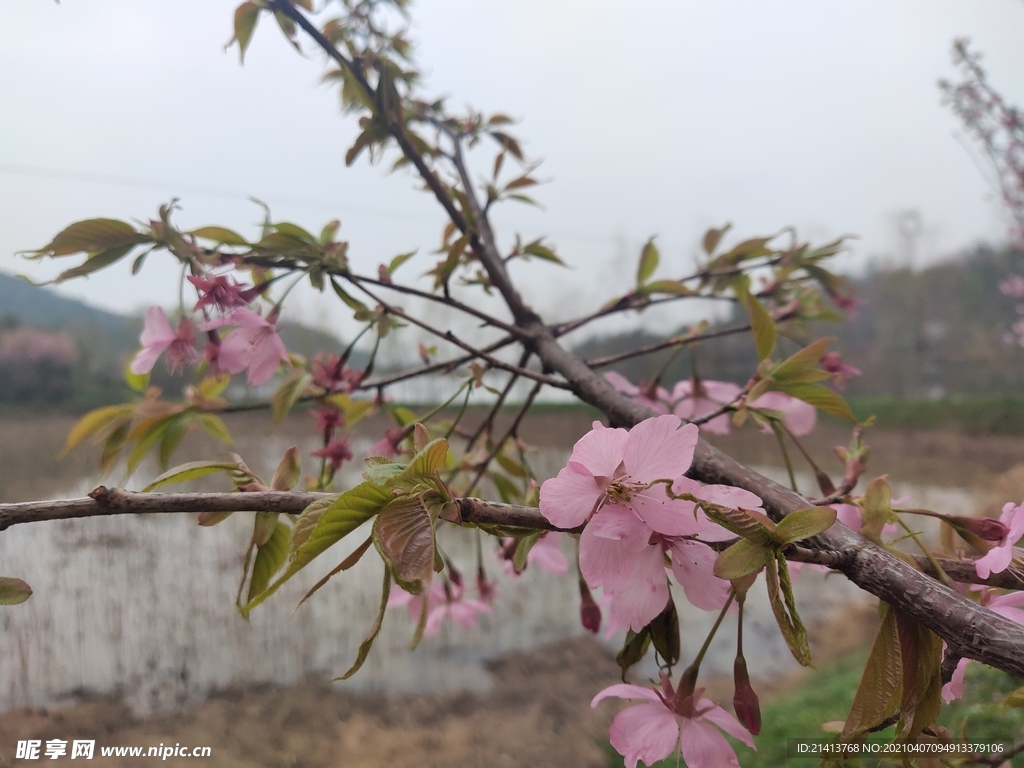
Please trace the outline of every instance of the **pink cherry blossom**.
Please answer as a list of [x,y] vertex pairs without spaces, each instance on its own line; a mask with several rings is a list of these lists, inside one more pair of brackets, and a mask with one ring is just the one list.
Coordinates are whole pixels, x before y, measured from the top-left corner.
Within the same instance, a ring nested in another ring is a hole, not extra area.
[[276,373],[281,363],[289,363],[288,354],[274,324],[248,308],[240,307],[228,315],[203,324],[200,329],[206,331],[226,325],[236,326],[221,342],[217,359],[219,367],[228,373],[236,374],[248,368],[247,380],[250,385],[259,385],[271,379]]
[[195,334],[191,320],[184,318],[180,321],[176,330],[172,330],[164,310],[159,307],[151,307],[146,312],[143,331],[140,336],[142,347],[133,360],[130,369],[136,375],[150,372],[161,354],[167,351],[167,364],[172,372],[180,365],[197,359],[199,355],[195,347]]
[[652,391],[651,387],[642,387],[634,384],[621,374],[615,371],[610,371],[604,374],[606,380],[617,390],[629,396],[638,402],[649,407],[662,414],[667,414],[670,410],[667,402],[670,398],[669,393],[663,388],[659,386]]
[[333,470],[337,471],[344,462],[353,459],[353,454],[348,442],[345,438],[334,438],[323,448],[311,452],[312,456],[320,457],[329,460]]
[[407,605],[410,620],[418,623],[421,613],[424,599],[427,599],[427,617],[424,631],[424,635],[434,635],[439,632],[446,617],[466,629],[476,628],[478,614],[491,612],[490,605],[480,600],[465,598],[463,585],[451,581],[447,582],[434,578],[427,595],[413,595],[398,587],[394,587],[388,601],[388,607]]
[[698,697],[701,690],[677,704],[667,681],[665,693],[640,686],[624,684],[613,685],[597,694],[591,702],[592,708],[608,696],[646,702],[626,708],[614,718],[609,733],[612,746],[624,757],[627,768],[635,768],[639,760],[649,766],[669,756],[678,749],[689,768],[740,768],[736,753],[719,729],[738,739],[751,748],[756,749],[750,733],[730,714],[710,700]]
[[821,365],[824,370],[832,374],[830,381],[837,390],[845,389],[846,382],[851,378],[861,376],[863,372],[860,369],[845,363],[839,353],[831,351],[822,356]]
[[540,511],[558,528],[573,528],[580,525],[599,509],[608,506],[629,508],[654,530],[667,535],[685,535],[693,532],[692,504],[668,498],[664,485],[646,486],[658,479],[674,480],[683,476],[690,466],[697,441],[698,428],[693,425],[680,426],[680,419],[674,415],[664,415],[640,422],[630,431],[607,428],[595,421],[592,429],[576,443],[567,466],[541,486]]
[[[816,421],[816,410],[813,406],[789,395],[779,392],[768,392],[748,403],[750,407],[768,409],[781,412],[783,416],[782,421],[793,435],[798,436],[808,435],[813,429]],[[771,428],[766,425],[761,431],[770,432]]]
[[[677,383],[670,397],[676,404],[672,412],[688,421],[703,417],[734,401],[742,393],[742,388],[729,382],[706,380],[696,380],[700,383],[695,390],[694,379],[686,379]],[[702,428],[715,434],[729,434],[729,415],[725,413],[711,419],[702,425]]]
[[400,444],[409,434],[407,430],[403,428],[397,427],[386,430],[385,437],[370,447],[367,456],[372,457],[378,456],[393,459],[401,452],[400,448]]
[[[569,567],[568,560],[562,552],[560,543],[564,535],[554,532],[548,532],[540,537],[534,544],[528,552],[526,562],[527,567],[533,567],[555,575],[566,575]],[[503,552],[509,552],[509,557],[502,556],[501,561],[502,568],[505,575],[514,578],[521,574],[516,573],[512,558],[515,552],[515,546],[519,543],[514,539],[503,539]]]
[[1015,553],[1013,545],[1024,535],[1024,503],[1018,506],[1011,502],[1004,505],[999,521],[1007,526],[1009,532],[1000,544],[994,547],[982,557],[975,561],[975,566],[978,577],[987,578],[993,573],[999,573],[1006,570],[1010,565],[1014,558]]
[[944,685],[941,690],[941,698],[948,704],[954,700],[962,698],[964,694],[964,683],[966,667],[970,659],[966,658],[961,658],[956,667],[950,681]]
[[[997,614],[1024,627],[1024,592],[1018,591],[1001,594],[995,594],[991,589],[984,589],[981,595],[981,603]],[[947,704],[953,700],[961,698],[964,693],[964,680],[966,667],[970,659],[966,658],[961,658],[949,683],[944,685],[941,693],[942,697]]]
[[201,296],[194,308],[194,312],[206,307],[214,307],[224,311],[230,311],[236,308],[247,306],[259,289],[245,289],[224,275],[218,275],[211,278],[206,278],[198,276],[187,276],[188,281],[194,285]]

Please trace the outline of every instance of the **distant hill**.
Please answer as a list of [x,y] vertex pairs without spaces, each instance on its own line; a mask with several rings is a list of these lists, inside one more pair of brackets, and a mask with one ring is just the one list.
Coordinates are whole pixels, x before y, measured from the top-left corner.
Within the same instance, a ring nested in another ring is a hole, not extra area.
[[[126,363],[138,349],[143,318],[136,316],[125,316],[99,309],[77,300],[66,298],[47,288],[35,286],[23,280],[0,272],[0,331],[20,326],[62,332],[71,336],[78,351],[77,359],[70,369],[61,373],[71,382],[60,398],[56,397],[52,387],[36,386],[26,379],[18,388],[18,396],[12,400],[11,393],[0,387],[0,406],[10,404],[79,411],[104,404],[122,401],[129,395],[121,374]],[[284,322],[281,328],[281,336],[287,347],[308,357],[319,351],[339,354],[346,345],[331,334],[292,322]],[[171,376],[161,364],[154,368],[153,382],[173,397],[188,380],[180,374]],[[54,372],[40,369],[36,373],[21,371],[21,378],[35,376],[53,380]],[[356,366],[365,364],[365,354],[354,354],[351,363]]]
[[95,326],[113,328],[123,325],[125,321],[124,317],[91,306],[81,301],[64,297],[49,289],[35,286],[17,277],[0,272],[0,316],[13,315],[24,325],[34,326],[48,329],[65,327],[72,323],[84,321]]

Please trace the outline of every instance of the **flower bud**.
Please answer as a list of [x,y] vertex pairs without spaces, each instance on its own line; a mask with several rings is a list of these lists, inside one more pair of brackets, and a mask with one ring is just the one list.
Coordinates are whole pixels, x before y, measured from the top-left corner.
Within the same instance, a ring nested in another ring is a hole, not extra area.
[[750,683],[749,677],[745,661],[742,654],[738,654],[734,664],[734,676],[735,690],[733,704],[737,718],[744,727],[753,735],[759,734],[761,727],[761,717],[758,698]]
[[602,618],[602,613],[600,608],[594,599],[588,586],[584,580],[580,577],[579,582],[579,587],[581,599],[580,610],[580,615],[582,626],[590,632],[594,634],[598,633],[600,629]]

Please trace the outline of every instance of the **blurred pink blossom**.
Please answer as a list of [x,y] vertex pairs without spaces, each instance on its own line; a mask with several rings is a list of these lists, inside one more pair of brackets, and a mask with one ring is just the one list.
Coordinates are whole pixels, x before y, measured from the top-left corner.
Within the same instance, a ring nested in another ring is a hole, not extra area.
[[655,690],[637,685],[617,684],[604,689],[593,698],[592,708],[608,696],[647,702],[623,709],[614,719],[609,730],[611,745],[624,757],[627,768],[635,768],[639,760],[650,766],[668,757],[678,749],[688,768],[739,768],[738,756],[719,729],[754,749],[755,745],[750,733],[730,714],[708,699],[700,698],[701,688],[679,703],[668,681],[663,680],[663,690]]
[[427,599],[427,617],[424,631],[424,635],[433,635],[439,632],[445,618],[449,618],[457,624],[467,629],[476,628],[479,613],[491,613],[490,605],[480,600],[465,598],[464,588],[461,583],[445,582],[441,579],[434,579],[426,595],[413,595],[398,587],[394,587],[387,603],[388,607],[407,606],[410,621],[418,622],[423,608],[423,600]]
[[353,454],[348,442],[345,438],[334,438],[323,448],[311,452],[311,456],[321,457],[329,460],[333,470],[338,470],[343,462],[353,459]]
[[845,389],[848,379],[862,375],[862,371],[858,368],[844,363],[840,354],[831,350],[823,356],[821,361],[821,365],[824,370],[832,374],[830,380],[835,388],[841,390]]
[[66,331],[50,332],[34,328],[23,327],[0,333],[0,361],[5,363],[24,362],[34,363],[45,361],[65,365],[73,363],[77,356],[77,349],[73,339]]
[[1013,545],[1024,536],[1024,503],[1018,506],[1010,502],[1003,506],[1002,513],[998,520],[1008,528],[1008,533],[999,545],[994,547],[982,557],[975,561],[975,568],[979,577],[987,578],[993,573],[999,573],[1006,570],[1012,561],[1015,553]]
[[[809,434],[813,429],[816,422],[816,410],[813,406],[789,395],[779,392],[768,392],[747,404],[751,407],[774,410],[782,413],[782,421],[792,434],[796,436],[803,436]],[[766,425],[761,429],[765,432],[771,432],[771,427]]]
[[199,329],[207,331],[227,325],[236,326],[221,342],[216,362],[221,369],[231,374],[236,374],[248,368],[247,382],[251,385],[263,384],[275,375],[281,363],[289,363],[288,354],[274,324],[248,308],[240,307],[229,314],[203,324]]
[[130,369],[136,375],[147,373],[151,371],[156,361],[163,353],[167,351],[167,365],[172,372],[180,365],[196,359],[200,356],[195,348],[195,334],[191,320],[187,318],[182,319],[175,330],[172,330],[164,310],[159,307],[150,307],[146,312],[143,331],[140,336],[141,349],[132,361]]
[[[742,388],[730,382],[697,379],[698,385],[695,390],[695,379],[683,379],[675,385],[671,397],[674,404],[673,413],[688,421],[703,417],[734,401],[742,393]],[[728,434],[730,426],[728,413],[723,413],[702,424],[702,428],[714,434]]]

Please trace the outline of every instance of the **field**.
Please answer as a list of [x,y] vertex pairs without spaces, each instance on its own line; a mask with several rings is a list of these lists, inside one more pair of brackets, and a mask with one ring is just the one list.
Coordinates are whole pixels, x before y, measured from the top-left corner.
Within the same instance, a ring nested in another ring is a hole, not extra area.
[[[611,702],[591,711],[588,700],[618,677],[610,648],[585,637],[555,641],[537,653],[507,653],[486,663],[492,685],[484,691],[429,694],[354,692],[321,676],[291,686],[242,685],[221,689],[205,701],[186,708],[143,717],[133,713],[119,696],[80,691],[73,702],[60,708],[11,710],[0,715],[0,767],[30,764],[12,760],[14,742],[28,738],[96,738],[98,746],[154,746],[161,743],[211,746],[213,755],[198,764],[214,766],[364,766],[390,768],[421,766],[562,766],[566,768],[605,768],[616,763],[608,750],[606,728],[618,705]],[[872,466],[905,483],[925,483],[941,477],[949,492],[969,490],[979,507],[993,510],[1001,499],[1024,498],[1024,440],[1004,435],[967,435],[960,433],[879,431],[871,435]],[[822,672],[776,678],[758,688],[766,704],[762,755],[747,757],[757,765],[777,765],[785,736],[815,736],[808,730],[824,719],[841,718],[856,677],[856,650],[872,633],[873,611],[861,609],[837,623],[812,626],[816,658]],[[0,418],[0,501],[38,498],[80,487],[93,475],[95,456],[83,448],[58,463],[54,457],[73,418],[23,416]],[[594,417],[586,409],[547,409],[524,425],[523,436],[532,445],[566,450]],[[745,461],[759,465],[774,465],[771,439],[748,431],[716,440],[722,447]],[[267,435],[266,420],[250,413],[229,420],[239,452]],[[825,422],[807,444],[819,456],[849,437],[837,424]],[[308,431],[312,418],[298,413],[280,428],[287,436]],[[731,682],[723,677],[702,680],[721,701],[731,699]],[[223,449],[205,440],[195,440],[187,451],[211,457]],[[95,765],[143,765],[147,759],[96,758]],[[972,688],[990,700],[1006,684],[982,682]],[[170,758],[167,764],[197,764],[195,760]],[[1024,728],[1017,719],[993,727]],[[384,422],[369,422],[367,430],[377,432]]]

